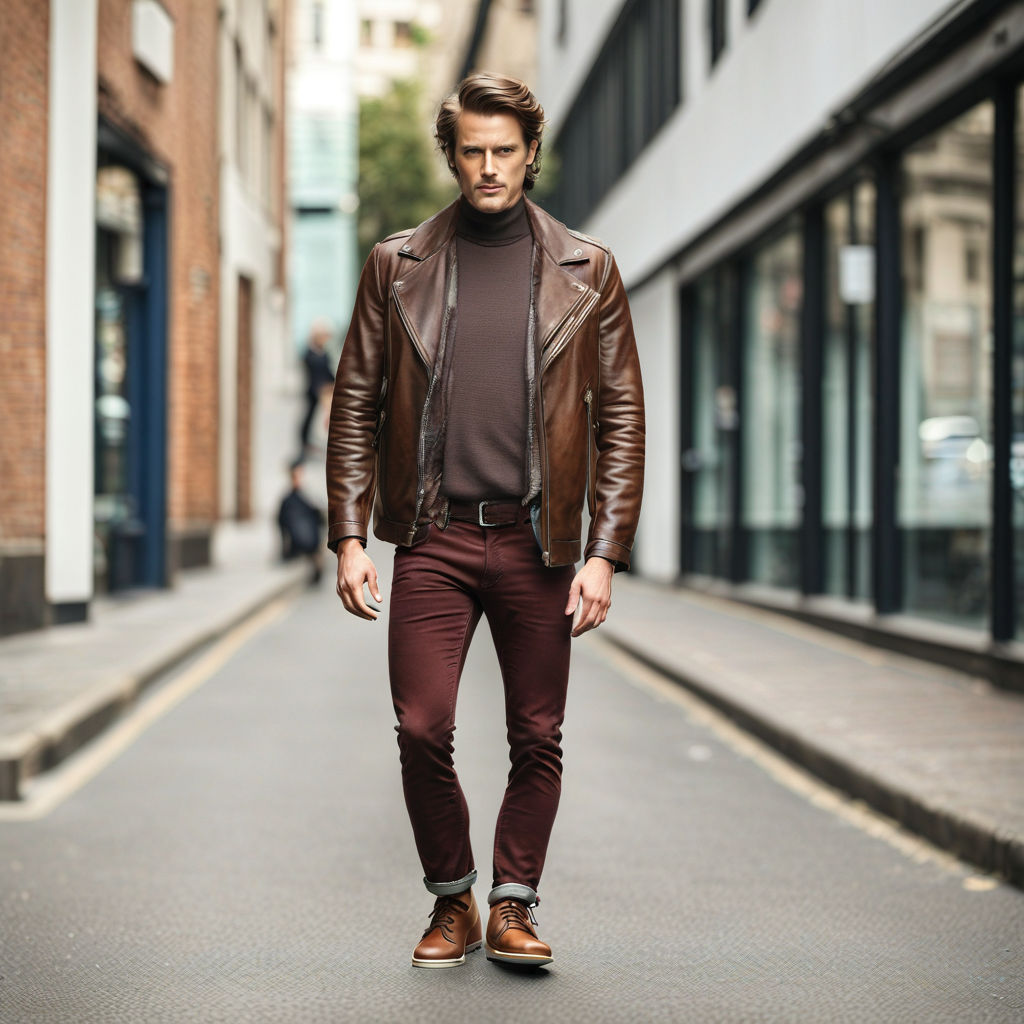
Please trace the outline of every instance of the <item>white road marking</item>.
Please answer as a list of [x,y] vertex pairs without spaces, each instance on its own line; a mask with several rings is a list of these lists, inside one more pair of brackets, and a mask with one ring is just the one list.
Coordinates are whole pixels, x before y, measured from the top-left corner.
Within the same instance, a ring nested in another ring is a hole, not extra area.
[[[976,870],[922,838],[906,831],[895,822],[858,800],[853,799],[792,763],[681,686],[652,669],[599,635],[592,635],[590,641],[628,682],[661,702],[678,706],[691,722],[709,730],[738,755],[754,763],[778,782],[816,806],[829,812],[869,835],[885,842],[916,863],[931,863],[957,875]],[[978,892],[989,891],[1002,883],[992,876],[974,874],[962,883],[968,891]]]
[[34,821],[44,817],[89,781],[133,743],[146,729],[206,682],[260,631],[283,616],[291,602],[281,599],[273,602],[227,633],[185,670],[140,699],[138,703],[110,728],[52,770],[27,782],[24,788],[25,796],[21,801],[0,803],[0,822]]

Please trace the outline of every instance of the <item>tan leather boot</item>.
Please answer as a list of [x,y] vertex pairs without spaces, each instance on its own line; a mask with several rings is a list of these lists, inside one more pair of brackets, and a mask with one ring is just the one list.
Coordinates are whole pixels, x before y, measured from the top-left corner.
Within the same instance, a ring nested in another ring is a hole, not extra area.
[[430,968],[448,968],[465,963],[465,954],[479,948],[482,941],[482,931],[480,917],[472,890],[458,894],[438,896],[431,914],[431,922],[412,955],[412,964],[417,967]]
[[489,960],[525,966],[543,966],[553,961],[550,947],[538,938],[534,926],[536,922],[528,906],[522,902],[514,899],[504,899],[491,906],[486,935],[486,955]]

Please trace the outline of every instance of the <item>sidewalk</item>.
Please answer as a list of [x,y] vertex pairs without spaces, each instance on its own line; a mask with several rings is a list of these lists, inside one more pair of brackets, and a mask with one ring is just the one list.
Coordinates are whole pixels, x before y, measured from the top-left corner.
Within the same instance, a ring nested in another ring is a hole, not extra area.
[[601,631],[607,639],[686,687],[805,768],[951,852],[1024,887],[1024,696],[995,689],[989,683],[853,641],[774,613],[748,608],[726,600],[619,576],[615,583],[612,612]]
[[174,588],[94,601],[89,622],[20,634],[0,640],[0,800],[18,800],[25,780],[61,761],[108,725],[158,676],[250,616],[277,597],[303,585],[309,571],[305,561],[283,564],[274,561],[277,542],[274,526],[263,520],[248,524],[220,523],[214,540],[213,567],[182,572]]

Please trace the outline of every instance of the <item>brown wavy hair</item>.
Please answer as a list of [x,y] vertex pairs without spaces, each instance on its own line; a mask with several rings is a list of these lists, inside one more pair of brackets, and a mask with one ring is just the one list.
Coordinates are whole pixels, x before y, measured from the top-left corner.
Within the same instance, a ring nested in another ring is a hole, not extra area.
[[468,75],[458,86],[456,90],[442,102],[436,118],[434,132],[438,147],[444,155],[453,175],[457,178],[454,156],[456,132],[459,117],[464,110],[485,115],[508,113],[517,119],[522,129],[527,149],[532,141],[537,140],[537,149],[533,160],[526,170],[524,190],[531,189],[540,173],[542,136],[545,123],[543,107],[523,81],[495,73],[480,71]]

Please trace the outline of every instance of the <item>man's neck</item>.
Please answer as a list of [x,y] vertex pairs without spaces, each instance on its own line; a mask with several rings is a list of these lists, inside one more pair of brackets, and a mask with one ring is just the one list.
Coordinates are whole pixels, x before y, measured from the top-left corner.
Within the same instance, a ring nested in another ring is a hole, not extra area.
[[464,197],[460,198],[456,226],[456,231],[458,235],[483,245],[503,245],[519,240],[530,233],[529,219],[526,210],[524,197],[520,196],[519,200],[512,206],[496,213],[485,213],[475,208]]

